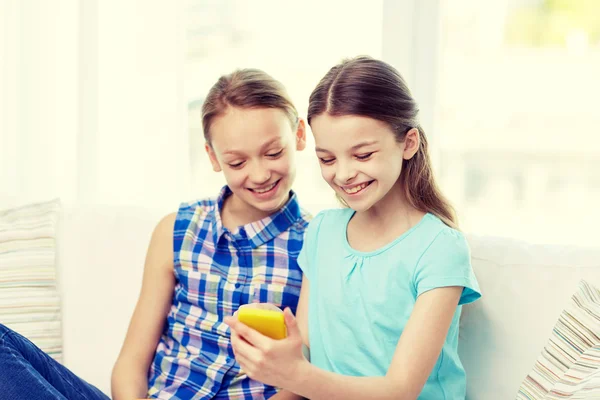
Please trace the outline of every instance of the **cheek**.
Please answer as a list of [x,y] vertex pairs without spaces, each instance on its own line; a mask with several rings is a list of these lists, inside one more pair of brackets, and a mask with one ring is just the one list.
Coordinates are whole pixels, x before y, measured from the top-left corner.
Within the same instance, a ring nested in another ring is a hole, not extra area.
[[387,177],[385,179],[389,181],[393,184],[394,183],[398,180],[402,173],[402,160],[398,160],[400,161],[395,161],[387,164],[379,169],[381,170],[385,173]]
[[393,163],[394,171],[396,171],[398,174],[402,169],[402,168],[404,161],[402,157],[402,155],[401,155],[397,158],[395,158]]
[[277,160],[273,160],[270,165],[271,170],[276,173],[280,175],[287,175],[291,174],[295,172],[295,165],[294,158],[287,156],[288,157],[283,157]]
[[321,173],[322,176],[325,181],[330,182],[333,180],[335,173],[335,167],[325,165],[320,163]]
[[362,170],[366,173],[382,177],[387,175],[391,177],[399,174],[402,166],[402,158],[388,157],[381,157],[371,162],[367,162]]
[[389,152],[385,154],[383,158],[386,160],[397,169],[401,168],[403,161],[403,151],[400,149],[395,148],[394,150]]
[[242,170],[236,170],[226,169],[223,171],[225,179],[227,183],[230,187],[235,187],[239,186],[244,182],[245,178],[245,172]]

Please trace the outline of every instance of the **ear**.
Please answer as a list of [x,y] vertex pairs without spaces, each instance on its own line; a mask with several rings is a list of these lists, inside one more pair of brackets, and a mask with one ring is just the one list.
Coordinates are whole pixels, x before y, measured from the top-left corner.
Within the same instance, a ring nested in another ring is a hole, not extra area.
[[205,149],[208,155],[214,171],[217,172],[221,172],[222,170],[213,148],[212,147],[207,141],[205,144]]
[[298,126],[296,134],[296,150],[300,151],[304,149],[306,146],[306,127],[305,122],[303,119],[299,119]]
[[404,141],[404,147],[403,158],[407,160],[411,159],[415,155],[419,149],[420,145],[420,131],[416,128],[411,128],[406,134]]

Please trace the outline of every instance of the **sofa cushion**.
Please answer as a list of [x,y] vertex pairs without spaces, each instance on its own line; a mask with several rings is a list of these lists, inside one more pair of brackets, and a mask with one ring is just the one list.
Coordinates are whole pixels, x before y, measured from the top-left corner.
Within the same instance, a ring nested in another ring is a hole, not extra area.
[[577,290],[559,317],[547,343],[543,349],[532,370],[520,387],[517,400],[550,399],[557,397],[564,399],[569,399],[578,394],[589,394],[590,390],[598,390],[600,387],[589,387],[598,383],[595,378],[598,374],[600,366],[600,361],[598,349],[600,345],[600,291],[585,281],[581,281]]
[[[596,364],[592,373],[586,373],[585,363],[581,363],[576,376],[582,379],[576,383],[565,381],[561,381],[543,400],[587,400],[600,398],[600,370]],[[600,357],[600,349],[596,346],[589,349],[582,355],[582,359],[588,358],[597,359]]]
[[[543,400],[581,400],[600,399],[600,369],[597,361],[600,357],[600,349],[597,345],[585,351],[574,367],[567,371],[566,375],[574,374],[568,379],[562,379],[557,384]],[[590,359],[592,363],[590,370]]]
[[54,358],[61,361],[62,351],[60,300],[57,288],[55,254],[55,234],[60,205],[58,199],[46,202],[31,204],[0,211],[0,322],[25,336]]
[[519,240],[468,235],[472,256],[472,264],[482,292],[482,298],[476,302],[463,307],[459,340],[459,353],[467,375],[467,399],[505,400],[514,399],[523,380],[531,370],[557,319],[574,292],[580,280],[584,279],[593,284],[600,285],[600,249],[530,244]]

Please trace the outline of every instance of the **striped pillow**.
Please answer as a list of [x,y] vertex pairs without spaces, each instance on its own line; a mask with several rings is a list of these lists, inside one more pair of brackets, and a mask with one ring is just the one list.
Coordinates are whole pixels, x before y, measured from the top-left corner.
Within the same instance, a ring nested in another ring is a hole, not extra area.
[[539,399],[549,400],[568,399],[572,400],[596,398],[600,398],[600,291],[585,281],[581,281],[576,292],[567,306],[561,314],[553,330],[551,337],[536,362],[535,366],[520,387],[517,398],[525,400]]
[[30,339],[35,344],[58,361],[62,360],[62,348],[60,302],[57,286],[55,262],[55,234],[60,205],[59,199],[47,202],[33,204],[11,209],[0,211],[0,322]]

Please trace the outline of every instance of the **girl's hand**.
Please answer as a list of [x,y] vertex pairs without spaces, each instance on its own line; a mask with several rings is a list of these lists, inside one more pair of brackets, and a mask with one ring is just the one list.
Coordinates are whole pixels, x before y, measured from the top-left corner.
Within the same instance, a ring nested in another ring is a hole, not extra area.
[[290,309],[286,307],[284,314],[287,330],[287,338],[280,340],[274,340],[261,334],[238,321],[236,317],[226,317],[224,322],[231,328],[231,340],[236,359],[246,374],[251,378],[269,385],[281,388],[290,388],[291,384],[302,377],[301,371],[308,363],[302,352],[302,339],[295,318]]

